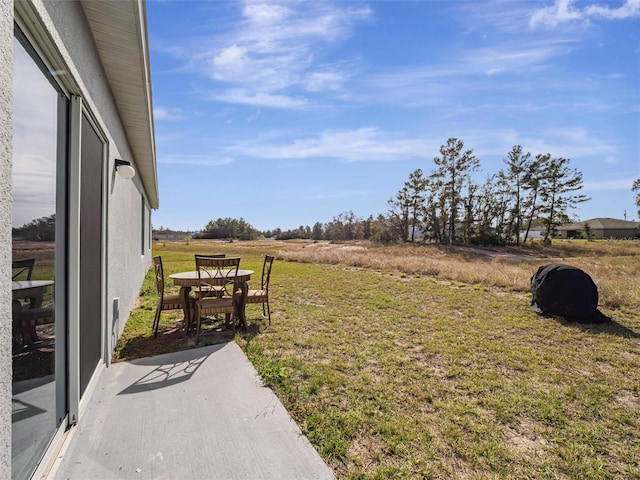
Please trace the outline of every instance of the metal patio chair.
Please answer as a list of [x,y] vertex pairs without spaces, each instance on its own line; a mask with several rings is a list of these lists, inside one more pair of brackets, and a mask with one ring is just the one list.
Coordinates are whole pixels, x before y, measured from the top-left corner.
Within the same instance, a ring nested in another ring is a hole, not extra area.
[[12,260],[12,280],[21,280],[19,278],[22,274],[26,274],[26,278],[23,280],[31,280],[32,273],[35,265],[35,259],[25,259],[21,260]]
[[[236,308],[239,297],[238,270],[240,262],[240,257],[223,257],[203,255],[196,255],[195,259],[198,276],[198,282],[197,295],[195,300],[196,344],[198,344],[202,327],[202,316],[209,315],[225,314],[227,323],[231,321],[235,334],[237,313]],[[211,286],[218,286],[224,288],[221,296],[210,296]]]
[[248,304],[262,304],[263,316],[267,316],[269,325],[271,324],[269,298],[269,287],[272,265],[275,257],[271,255],[265,255],[262,271],[261,284],[261,288],[258,290],[249,289],[247,293],[246,302]]
[[[203,288],[202,294],[206,296],[211,296],[222,297],[225,291],[224,286],[216,285],[204,285]],[[194,258],[198,256],[202,256],[210,258],[224,258],[227,256],[223,253],[221,254],[195,254]]]
[[[153,258],[154,264],[156,285],[158,296],[158,300],[153,324],[154,338],[157,337],[161,314],[162,311],[175,310],[183,310],[182,300],[179,295],[165,295],[165,286],[163,264],[160,256],[156,256]],[[189,324],[188,319],[184,319],[185,328]],[[191,297],[189,297],[189,302],[193,303],[195,300]],[[191,307],[188,311],[192,311]]]

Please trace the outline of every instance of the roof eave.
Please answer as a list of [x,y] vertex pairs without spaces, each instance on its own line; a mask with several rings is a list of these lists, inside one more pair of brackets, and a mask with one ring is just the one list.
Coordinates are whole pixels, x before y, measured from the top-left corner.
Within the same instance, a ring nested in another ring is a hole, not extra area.
[[124,0],[116,2],[108,0],[81,0],[82,5],[111,88],[122,123],[134,158],[132,159],[141,181],[151,208],[158,209],[159,203],[152,97],[152,90],[147,33],[146,6],[144,0]]

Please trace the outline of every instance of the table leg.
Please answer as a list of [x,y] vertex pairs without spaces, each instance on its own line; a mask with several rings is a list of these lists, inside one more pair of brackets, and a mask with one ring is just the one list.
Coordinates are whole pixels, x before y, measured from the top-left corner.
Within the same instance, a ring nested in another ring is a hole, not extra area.
[[195,310],[192,310],[189,299],[191,288],[190,286],[181,286],[179,294],[183,310],[183,314],[185,333],[188,335],[190,332],[194,320]]
[[20,318],[22,310],[22,306],[20,302],[14,299],[12,306],[12,321],[13,325],[12,330],[13,342],[14,350],[21,351],[25,344],[29,343],[30,335],[30,331],[26,328],[22,328],[20,324]]
[[28,297],[29,302],[30,304],[30,308],[37,308],[41,307],[43,300],[43,293],[41,293],[36,295]]
[[[35,295],[29,298],[30,308],[40,308],[42,305],[44,292]],[[31,344],[39,341],[35,325],[31,325],[28,327],[31,339]]]
[[237,300],[236,307],[236,312],[238,319],[241,323],[244,329],[247,329],[248,325],[247,325],[245,308],[246,306],[246,299],[249,287],[247,282],[242,282],[238,285],[240,289],[240,294]]

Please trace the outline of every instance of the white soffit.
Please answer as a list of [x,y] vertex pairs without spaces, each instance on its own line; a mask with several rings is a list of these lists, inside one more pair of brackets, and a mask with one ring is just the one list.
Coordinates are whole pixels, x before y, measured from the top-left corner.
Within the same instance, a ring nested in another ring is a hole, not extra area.
[[118,108],[123,125],[134,156],[134,164],[144,186],[151,208],[157,208],[159,204],[154,132],[149,54],[147,40],[146,8],[143,0],[83,0],[81,3],[87,19]]

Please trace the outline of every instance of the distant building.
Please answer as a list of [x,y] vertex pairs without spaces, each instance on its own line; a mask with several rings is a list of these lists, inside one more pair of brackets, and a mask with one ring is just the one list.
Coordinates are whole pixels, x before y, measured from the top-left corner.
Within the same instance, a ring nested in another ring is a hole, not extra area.
[[576,223],[559,226],[555,238],[565,239],[576,238],[586,238],[585,226],[588,224],[588,228],[592,239],[606,239],[611,238],[615,239],[636,238],[640,237],[640,223],[610,218],[595,218]]
[[192,232],[176,231],[165,229],[163,230],[153,230],[152,237],[154,241],[173,240],[182,240],[186,237],[192,237]]
[[520,232],[520,239],[524,239],[526,233],[528,241],[530,239],[542,239],[544,236],[544,229],[541,227],[531,227],[527,233],[526,229]]

